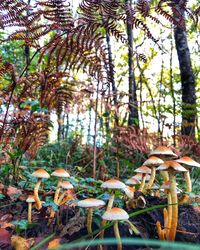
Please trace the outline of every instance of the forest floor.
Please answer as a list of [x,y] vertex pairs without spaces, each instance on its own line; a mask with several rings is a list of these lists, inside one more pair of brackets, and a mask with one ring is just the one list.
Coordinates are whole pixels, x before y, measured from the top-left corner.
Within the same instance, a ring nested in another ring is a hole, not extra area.
[[[57,246],[80,239],[87,236],[87,231],[85,226],[86,222],[86,217],[80,213],[80,209],[73,205],[62,205],[56,217],[49,223],[49,207],[44,207],[39,211],[33,207],[32,214],[32,219],[33,223],[26,227],[23,223],[27,222],[27,205],[26,201],[27,193],[13,188],[10,190],[6,190],[0,204],[0,249],[5,250],[3,249],[9,250],[13,249],[22,250],[30,249],[34,245],[41,241],[53,233],[55,233],[51,239],[38,249],[42,250]],[[200,206],[196,205],[179,205],[179,218],[176,239],[176,241],[197,243],[200,244]],[[158,239],[156,228],[156,222],[160,221],[163,226],[163,208],[158,209],[154,209],[130,218],[131,222],[135,225],[140,232],[140,238],[151,239]],[[145,197],[146,201],[146,208],[161,204],[166,204],[166,200],[156,197]],[[126,223],[119,223],[119,228],[121,237],[137,237],[131,233]],[[122,249],[149,249],[145,245],[141,247],[135,246],[128,246],[124,245]],[[113,229],[105,230],[105,238],[114,237]],[[127,212],[130,213],[141,210],[138,208],[129,208]],[[99,229],[96,223],[93,223],[93,229],[94,231]],[[110,246],[105,249],[116,249],[116,246]],[[17,191],[20,195],[17,196]]]

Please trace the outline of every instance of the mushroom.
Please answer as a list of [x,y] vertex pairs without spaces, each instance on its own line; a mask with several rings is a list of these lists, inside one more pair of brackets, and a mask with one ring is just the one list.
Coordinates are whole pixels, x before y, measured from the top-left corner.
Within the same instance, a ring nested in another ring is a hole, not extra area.
[[57,203],[59,195],[60,189],[60,183],[62,182],[62,178],[65,178],[70,176],[68,172],[65,169],[60,168],[56,169],[53,173],[52,171],[51,176],[53,176],[58,177],[58,181],[56,189],[54,196],[54,202]]
[[28,223],[31,223],[32,221],[32,203],[35,202],[34,196],[33,195],[29,195],[27,199],[26,200],[27,204],[28,202]]
[[119,231],[118,222],[119,221],[124,220],[128,220],[129,216],[127,212],[120,208],[114,207],[108,211],[105,212],[102,217],[104,219],[102,220],[110,221],[114,221],[114,233],[118,244],[117,246],[117,250],[122,250],[122,245]]
[[67,190],[72,189],[73,189],[73,185],[69,182],[68,181],[64,181],[60,183],[60,188],[65,189],[65,190],[60,196],[57,201],[57,204],[60,204],[65,196],[67,192]]
[[126,184],[130,186],[134,186],[141,183],[140,182],[137,178],[136,178],[132,177],[126,181]]
[[[60,188],[65,189],[66,191],[63,192],[60,196],[61,197],[58,197],[56,202],[54,201],[57,205],[59,205],[63,202],[62,201],[66,194],[68,189],[73,189],[73,185],[67,181],[64,181],[60,182],[59,180],[59,185],[57,190],[58,190],[58,188],[60,193]],[[55,215],[55,211],[52,209],[51,210],[50,217],[49,219],[49,223],[47,224],[50,224]]]
[[111,209],[113,205],[115,194],[115,190],[117,190],[118,188],[118,190],[122,189],[123,190],[126,186],[125,184],[118,180],[114,179],[109,179],[111,180],[106,181],[103,183],[102,183],[101,187],[103,188],[110,189],[112,190],[110,196],[109,201],[107,207],[106,211],[107,209],[107,211]]
[[[101,186],[103,188],[110,189],[112,190],[110,195],[106,210],[107,211],[109,211],[113,206],[113,204],[115,196],[115,190],[119,190],[122,189],[123,191],[126,186],[125,184],[118,180],[114,179],[110,179],[110,180],[103,182]],[[103,238],[104,234],[104,230],[103,229],[100,235],[100,238]],[[101,226],[104,227],[106,223],[106,222],[104,219]]]
[[144,187],[145,185],[146,175],[151,173],[151,169],[145,166],[142,166],[134,170],[134,172],[141,173],[142,173],[142,178],[140,186],[138,190],[139,191],[143,192]]
[[[150,153],[149,156],[156,156],[165,161],[168,160],[170,160],[178,157],[171,149],[165,146],[158,146],[155,150]],[[164,181],[168,181],[169,180],[169,176],[168,176],[167,172],[162,172],[161,170],[161,174],[164,180]]]
[[[142,179],[143,174],[141,173],[137,173],[137,174],[131,177],[132,178],[137,179],[139,181],[143,180]],[[150,175],[146,174],[146,178],[145,181],[149,181],[150,179]]]
[[150,179],[145,188],[145,190],[150,189],[151,189],[151,188],[153,185],[155,179],[156,173],[156,167],[162,164],[163,163],[165,162],[161,159],[155,156],[152,156],[146,160],[143,164],[143,165],[148,167],[151,168],[151,174]]
[[41,203],[38,193],[39,188],[42,180],[42,178],[48,178],[51,176],[43,169],[39,169],[35,171],[34,171],[31,175],[37,178],[38,178],[38,182],[37,182],[35,187],[34,190],[34,198],[36,203],[36,207],[38,210],[41,209],[42,206]]
[[[183,165],[186,169],[187,170],[184,174],[184,176],[186,183],[186,192],[190,193],[191,191],[192,193],[192,186],[190,176],[190,171],[189,173],[190,167],[191,169],[194,165],[194,167],[198,167],[199,169],[200,165],[200,164],[189,157],[187,156],[185,156],[181,158],[176,160],[179,163],[183,164]],[[187,195],[185,195],[183,200],[181,201],[184,202],[188,202],[189,198],[189,196]]]
[[101,200],[92,198],[89,198],[82,200],[77,203],[77,204],[79,207],[88,208],[87,219],[87,228],[88,234],[92,235],[92,223],[93,209],[98,207],[106,205],[105,204],[105,202]]
[[177,162],[172,160],[168,161],[166,161],[161,165],[157,168],[157,170],[166,171],[168,171],[170,184],[170,190],[171,198],[172,210],[171,229],[170,227],[169,233],[168,240],[173,241],[175,240],[177,224],[178,222],[178,203],[176,185],[176,177],[175,173],[178,172],[183,172],[187,171],[186,169]]

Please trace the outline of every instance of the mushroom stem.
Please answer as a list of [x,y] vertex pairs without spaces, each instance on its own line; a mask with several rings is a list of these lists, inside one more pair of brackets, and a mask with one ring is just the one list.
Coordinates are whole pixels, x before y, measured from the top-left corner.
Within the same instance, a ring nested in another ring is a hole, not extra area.
[[168,239],[169,232],[171,228],[172,214],[172,207],[171,203],[172,204],[171,194],[168,190],[168,198],[167,196],[168,202],[168,206],[167,210],[168,218],[167,226],[166,235],[166,239]]
[[113,193],[112,191],[108,202],[108,203],[106,211],[109,211],[113,206],[115,195],[114,191]]
[[169,171],[170,187],[171,198],[172,206],[172,212],[171,227],[169,231],[169,233],[168,240],[173,241],[175,240],[177,224],[178,222],[178,203],[176,187],[176,177],[173,172],[174,171]]
[[153,166],[151,169],[151,175],[149,181],[146,186],[145,189],[145,191],[149,189],[151,189],[151,188],[153,185],[155,179],[156,173],[156,168]]
[[36,184],[35,188],[34,189],[34,196],[36,204],[36,207],[38,210],[41,209],[42,206],[41,203],[38,193],[39,188],[41,184],[42,178],[39,178],[37,183]]
[[122,250],[122,244],[119,231],[118,222],[119,221],[115,221],[114,224],[114,232],[117,242],[117,250]]
[[164,171],[160,171],[160,173],[163,178],[163,180],[164,182],[169,181],[169,176],[168,172]]
[[165,207],[163,210],[164,222],[164,235],[166,236],[168,232],[168,219],[169,221],[168,215],[168,211]]
[[60,185],[62,181],[62,177],[60,177],[59,176],[57,185],[56,190],[54,196],[54,203],[57,203],[59,196],[60,189]]
[[31,223],[32,221],[32,204],[30,201],[28,204],[28,223]]
[[186,192],[191,192],[192,190],[192,186],[191,182],[190,175],[189,171],[185,171],[187,172],[184,172],[184,176],[186,183]]
[[60,205],[60,204],[67,193],[67,190],[63,192],[60,196],[57,201],[57,204]]
[[164,240],[165,239],[164,236],[164,232],[161,227],[160,221],[157,221],[156,224],[157,232],[160,240]]
[[92,233],[92,220],[93,212],[93,208],[91,207],[92,208],[88,208],[87,221],[87,230],[89,235],[93,234]]
[[[184,176],[186,183],[186,192],[190,193],[191,191],[192,193],[192,187],[190,175],[189,171],[185,171],[187,172],[184,172]],[[186,194],[183,196],[183,200],[182,198],[181,203],[187,203],[189,200],[189,196],[190,195]]]
[[138,190],[139,191],[141,191],[142,192],[144,188],[145,184],[146,176],[146,174],[142,174],[142,178],[140,186]]

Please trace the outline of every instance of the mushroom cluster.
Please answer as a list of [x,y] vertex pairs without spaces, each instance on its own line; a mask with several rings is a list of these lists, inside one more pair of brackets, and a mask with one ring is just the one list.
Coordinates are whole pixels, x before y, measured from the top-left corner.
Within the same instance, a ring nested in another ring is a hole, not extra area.
[[178,201],[177,191],[176,174],[179,173],[183,173],[185,178],[186,186],[186,193],[191,193],[192,189],[189,170],[193,167],[200,167],[200,164],[189,157],[185,156],[177,160],[178,157],[171,149],[165,146],[160,146],[150,153],[150,157],[142,164],[150,168],[151,168],[151,174],[150,179],[146,186],[142,190],[145,194],[153,189],[155,184],[156,172],[158,170],[163,178],[163,183],[160,189],[163,190],[167,197],[168,203],[168,207],[163,209],[164,221],[164,226],[163,230],[161,224],[158,220],[156,224],[158,235],[161,240],[165,240],[174,241],[176,236],[176,230],[178,222],[178,203],[188,202],[189,198],[188,194],[184,195],[184,200]]
[[[35,204],[36,209],[40,210],[42,207],[42,203],[39,196],[39,189],[43,178],[44,179],[50,178],[50,176],[48,172],[45,171],[47,170],[42,169],[38,169],[31,174],[32,176],[38,178],[38,180],[34,188],[34,194],[33,196],[29,196],[26,201],[28,204],[28,222],[31,223],[32,221],[31,217],[32,203],[36,203]],[[58,177],[58,181],[56,189],[54,196],[54,201],[57,205],[61,205],[65,196],[66,196],[68,188],[69,189],[73,189],[73,185],[67,181],[63,181],[63,178],[66,178],[70,176],[68,172],[65,170],[61,168],[57,169],[50,175],[53,176]],[[50,218],[54,217],[55,213],[52,209],[51,211]],[[63,190],[61,194],[60,193],[61,190]]]
[[[183,156],[179,160],[177,155],[169,148],[164,146],[160,146],[151,152],[148,159],[141,166],[134,170],[136,174],[127,180],[125,184],[117,179],[111,179],[102,183],[101,188],[106,189],[109,194],[109,198],[105,212],[102,217],[102,228],[100,236],[103,239],[105,226],[107,221],[114,221],[114,231],[118,244],[117,250],[122,249],[118,225],[119,221],[123,220],[127,221],[133,231],[137,234],[139,233],[136,227],[128,220],[129,216],[126,211],[120,208],[116,207],[114,203],[116,192],[123,191],[127,197],[128,202],[126,204],[132,204],[130,202],[136,200],[136,206],[140,208],[144,208],[146,203],[144,196],[141,195],[137,197],[137,193],[143,194],[158,195],[163,191],[163,193],[167,198],[167,207],[163,209],[164,225],[159,221],[156,222],[157,232],[160,239],[163,240],[175,241],[176,233],[178,222],[178,204],[181,202],[188,202],[189,197],[188,193],[192,192],[192,187],[190,177],[190,169],[193,167],[200,167],[200,164],[187,156]],[[57,186],[54,197],[54,203],[59,206],[65,203],[68,189],[73,189],[73,185],[62,178],[67,178],[71,175],[65,170],[60,168],[54,171],[51,175],[58,178]],[[35,207],[40,210],[42,206],[38,193],[42,178],[49,178],[50,176],[44,169],[39,169],[31,175],[39,179],[34,189],[34,195],[27,198],[28,205],[28,221],[30,224],[32,220],[31,215],[32,203],[35,203]],[[105,206],[105,202],[101,200],[89,197],[83,200],[78,201],[77,206],[87,209],[87,228],[88,234],[92,236],[92,218],[94,209],[100,208]],[[182,201],[178,200],[177,191],[176,175],[183,172],[186,184],[186,193]],[[156,173],[160,173],[163,178],[163,184],[159,187],[156,176]],[[55,213],[52,209],[51,211],[50,218],[54,217]]]

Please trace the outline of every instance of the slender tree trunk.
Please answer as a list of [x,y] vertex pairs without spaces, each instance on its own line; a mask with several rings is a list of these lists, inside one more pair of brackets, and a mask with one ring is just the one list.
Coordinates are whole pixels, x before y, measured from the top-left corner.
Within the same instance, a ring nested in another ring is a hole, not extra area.
[[94,179],[96,178],[97,156],[97,149],[96,145],[97,135],[97,127],[98,117],[98,113],[96,112],[98,112],[97,108],[98,110],[99,96],[99,79],[97,85],[97,90],[96,92],[97,94],[95,108],[95,114],[94,129],[94,134],[93,149],[93,173],[92,175]]
[[[136,84],[134,71],[133,54],[133,35],[132,26],[130,22],[128,12],[127,14],[127,27],[128,47],[128,61],[129,81],[129,103],[128,108],[129,106],[129,112],[128,125],[136,126],[139,127],[139,122],[138,107],[136,91]],[[125,0],[125,2],[126,4],[131,6],[132,4],[132,0]]]
[[57,138],[59,142],[62,138],[62,126],[61,122],[62,118],[62,112],[58,112],[57,114],[58,120],[58,125]]
[[176,145],[176,103],[174,87],[173,80],[173,36],[171,36],[170,47],[171,47],[170,52],[170,85],[171,93],[173,104],[173,142],[175,148]]
[[66,114],[66,121],[65,130],[65,134],[64,139],[67,140],[68,139],[69,127],[69,114]]
[[[195,131],[196,109],[196,100],[195,81],[191,63],[189,47],[188,46],[186,28],[184,23],[182,26],[178,26],[174,28],[174,36],[176,47],[179,62],[179,66],[181,75],[182,93],[182,124],[181,131],[183,135],[186,135],[194,137],[195,135]],[[182,3],[181,2],[180,0],[175,0],[174,3],[176,4],[176,8],[177,8],[184,18],[184,10],[178,5]],[[176,19],[176,15],[174,12],[174,16]]]
[[[109,34],[106,31],[106,39],[108,51],[109,66],[108,71],[108,76],[111,82],[112,86],[113,100],[113,102],[115,106],[116,108],[118,104],[117,95],[117,90],[115,82],[114,73],[114,67],[112,55],[112,51],[111,47],[110,38]],[[116,110],[114,116],[115,123],[118,127],[119,121],[118,115]]]

